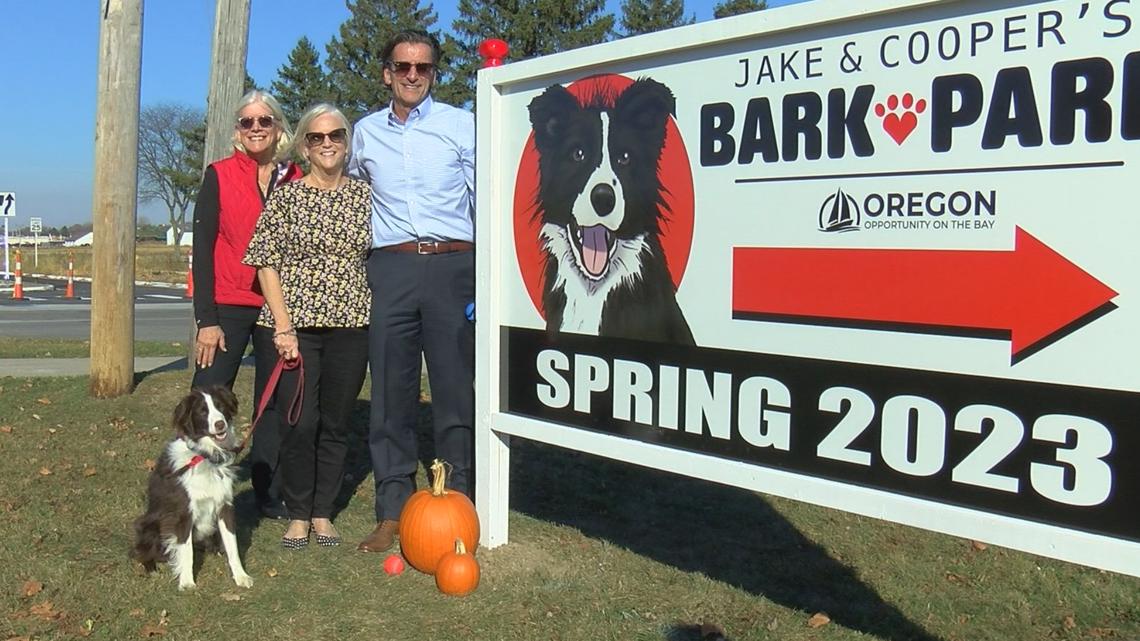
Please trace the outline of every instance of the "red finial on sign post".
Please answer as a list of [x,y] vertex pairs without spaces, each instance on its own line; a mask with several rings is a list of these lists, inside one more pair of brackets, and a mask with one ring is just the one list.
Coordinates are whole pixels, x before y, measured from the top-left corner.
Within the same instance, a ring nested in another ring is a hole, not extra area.
[[478,52],[484,59],[483,67],[495,67],[504,64],[503,58],[509,54],[509,47],[507,43],[500,39],[491,38],[483,41],[479,46]]

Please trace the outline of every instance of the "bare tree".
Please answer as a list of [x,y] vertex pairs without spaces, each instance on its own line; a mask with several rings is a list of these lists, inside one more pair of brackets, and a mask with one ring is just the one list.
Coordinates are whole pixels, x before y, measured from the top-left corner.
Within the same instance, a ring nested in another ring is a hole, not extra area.
[[186,216],[195,198],[200,178],[199,158],[195,158],[187,147],[191,132],[200,126],[204,119],[203,111],[176,104],[158,104],[142,108],[139,119],[139,142],[138,161],[140,202],[160,201],[166,206],[174,238],[174,252],[178,252],[182,235],[188,227]]

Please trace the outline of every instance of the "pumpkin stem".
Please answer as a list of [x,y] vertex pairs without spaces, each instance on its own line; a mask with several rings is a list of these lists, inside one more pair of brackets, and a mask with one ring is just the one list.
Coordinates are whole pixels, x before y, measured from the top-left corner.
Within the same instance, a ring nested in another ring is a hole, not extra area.
[[447,472],[446,471],[446,462],[437,458],[433,462],[430,468],[432,475],[431,494],[434,496],[440,496],[446,493],[445,486]]
[[465,546],[461,538],[456,537],[455,542],[455,550],[457,555],[464,555],[466,552]]

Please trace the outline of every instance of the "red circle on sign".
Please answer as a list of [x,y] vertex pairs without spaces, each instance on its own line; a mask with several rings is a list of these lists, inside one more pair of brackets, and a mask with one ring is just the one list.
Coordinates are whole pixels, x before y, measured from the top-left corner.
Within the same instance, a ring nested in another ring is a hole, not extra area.
[[[666,132],[657,171],[665,208],[659,214],[660,239],[674,287],[679,286],[686,268],[692,243],[694,208],[694,195],[692,174],[685,146],[674,119],[666,120]],[[538,215],[539,157],[532,132],[525,143],[517,172],[513,202],[514,212],[513,220],[514,242],[521,275],[533,304],[540,314],[545,316],[542,301],[545,256],[538,239],[542,223]],[[615,74],[604,74],[580,79],[565,87],[581,104],[600,95],[609,96],[604,107],[612,107],[617,96],[634,82],[631,78]]]

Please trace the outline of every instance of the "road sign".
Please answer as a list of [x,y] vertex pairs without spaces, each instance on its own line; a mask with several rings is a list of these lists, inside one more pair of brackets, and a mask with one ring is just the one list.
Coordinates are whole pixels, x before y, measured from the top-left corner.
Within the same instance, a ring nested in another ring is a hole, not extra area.
[[30,220],[30,230],[35,234],[39,234],[42,230],[42,218],[38,217],[32,217]]
[[16,216],[16,200],[14,192],[0,192],[0,217],[12,217]]

